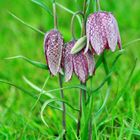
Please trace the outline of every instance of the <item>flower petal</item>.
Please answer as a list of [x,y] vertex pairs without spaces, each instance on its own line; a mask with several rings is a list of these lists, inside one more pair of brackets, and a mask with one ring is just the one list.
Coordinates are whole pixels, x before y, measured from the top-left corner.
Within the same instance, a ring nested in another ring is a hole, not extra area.
[[85,83],[86,79],[87,81],[88,73],[88,65],[86,57],[83,53],[84,52],[79,52],[79,53],[74,55],[73,57],[74,71],[76,75],[77,75],[81,82]]
[[44,42],[44,48],[46,57],[47,63],[49,67],[50,71],[53,75],[55,75],[59,72],[60,68],[61,61],[62,57],[63,39],[60,33],[58,33],[60,32],[56,30],[52,30],[46,34]]
[[74,55],[71,54],[71,50],[75,44],[76,42],[77,41],[72,41],[68,43],[67,42],[66,47],[64,53],[64,64],[65,76],[65,80],[66,82],[70,80],[72,76],[73,72],[73,67],[72,56]]
[[122,49],[121,37],[120,36],[119,27],[117,21],[114,16],[110,13],[110,15],[112,19],[112,21],[114,25],[114,29],[116,32],[117,43],[115,44],[117,45],[118,42],[119,49]]
[[88,51],[85,55],[87,59],[88,64],[88,68],[89,76],[92,76],[94,72],[95,68],[95,61],[93,56],[91,52],[92,51]]
[[117,42],[120,50],[121,48],[122,50],[122,44],[120,34],[118,34],[118,42]]
[[102,18],[105,16],[101,15],[103,14],[99,12],[94,14],[93,14],[90,16],[89,17],[87,23],[87,34],[89,34],[90,42],[95,52],[99,55],[102,53],[105,48],[107,41],[106,42],[104,27],[102,23]]
[[107,13],[107,14],[106,18],[102,21],[104,23],[106,35],[108,43],[108,47],[113,51],[115,51],[117,43],[118,37],[118,27],[117,22],[113,15],[111,13]]

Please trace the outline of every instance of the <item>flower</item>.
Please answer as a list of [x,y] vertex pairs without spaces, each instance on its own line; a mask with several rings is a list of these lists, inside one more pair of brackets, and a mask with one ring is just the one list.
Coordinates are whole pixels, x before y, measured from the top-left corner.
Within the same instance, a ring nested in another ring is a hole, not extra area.
[[61,72],[61,68],[62,52],[64,44],[63,38],[61,34],[58,30],[54,29],[46,33],[44,41],[44,50],[46,58],[47,63],[50,71],[52,75],[56,75],[60,70]]
[[88,17],[86,25],[87,44],[87,46],[85,52],[88,50],[89,46],[89,44],[91,45],[94,52],[99,55],[105,50],[103,49],[110,49],[114,52],[116,48],[117,42],[120,49],[122,48],[121,44],[121,40],[119,31],[118,24],[115,18],[111,13],[105,12],[99,12],[92,14]]
[[66,82],[70,80],[74,71],[76,75],[77,75],[81,82],[85,83],[88,77],[89,76],[87,75],[92,76],[94,71],[95,66],[95,62],[94,61],[93,56],[90,51],[90,49],[85,55],[83,51],[83,50],[76,54],[71,54],[71,50],[74,46],[76,42],[77,41],[70,41],[70,42],[66,44],[66,47],[64,53],[64,66],[65,76],[65,80]]

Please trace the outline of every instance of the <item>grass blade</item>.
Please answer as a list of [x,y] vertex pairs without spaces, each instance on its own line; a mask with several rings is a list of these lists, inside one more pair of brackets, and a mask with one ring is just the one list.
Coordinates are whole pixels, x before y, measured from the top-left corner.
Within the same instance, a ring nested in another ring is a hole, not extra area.
[[31,0],[32,2],[40,6],[41,7],[48,13],[53,17],[53,15],[51,11],[48,6],[44,4],[41,0]]
[[59,136],[60,137],[58,137],[54,140],[61,140],[62,139],[64,134],[65,134],[65,130],[62,130],[62,131]]
[[39,98],[38,97],[38,96],[30,92],[19,86],[8,81],[1,79],[0,78],[0,83],[2,83],[7,84],[16,88],[20,90],[29,95],[35,99]]
[[73,11],[69,9],[57,2],[56,1],[56,5],[63,9],[69,13],[71,14],[75,14],[75,12],[73,12]]
[[95,68],[98,69],[98,67],[102,64],[103,56],[102,54],[98,59],[96,63],[96,64]]
[[26,57],[20,55],[18,56],[17,56],[5,58],[6,60],[19,59],[19,58],[22,59],[35,66],[42,69],[48,70],[48,66],[47,65],[40,62],[34,61]]
[[[114,100],[112,104],[111,104],[109,109],[108,112],[110,113],[116,105],[121,97],[125,94],[127,87],[128,87],[133,74],[136,67],[137,61],[137,59],[136,59],[133,67],[127,79],[125,84],[124,85],[124,86],[121,91]],[[107,116],[104,116],[102,120],[98,123],[98,130],[99,128],[100,127],[107,122]]]
[[[23,78],[23,79],[30,87],[39,92],[41,92],[41,95],[45,95],[52,99],[57,97],[53,96],[55,95],[50,94],[51,92],[50,93],[40,88],[27,79],[24,75]],[[77,120],[73,115],[68,112],[67,111],[67,115],[71,118],[76,122],[77,122]],[[63,111],[61,110],[63,109],[59,108],[60,111]],[[57,105],[60,106],[59,102]],[[38,100],[40,99],[39,97]],[[56,109],[58,110],[57,107]],[[60,90],[60,89],[59,88],[59,90]]]
[[[26,90],[23,88],[17,85],[2,79],[0,79],[0,83],[6,84],[14,87],[20,90],[24,93],[30,96],[31,97],[32,97],[37,100],[38,98],[38,96],[33,93],[28,91],[29,90]],[[58,108],[59,104],[58,103],[57,107],[53,105],[47,105],[49,106],[53,108],[54,109],[58,109],[56,110],[62,111],[62,110],[59,106]],[[69,112],[65,113],[72,119],[76,122],[77,122],[76,118],[71,114]],[[43,101],[40,97],[39,99],[40,103],[42,103],[46,100],[44,99]],[[77,109],[77,111],[78,111],[78,110]]]
[[128,77],[124,86],[118,96],[116,97],[111,106],[109,112],[115,107],[119,100],[125,93],[128,86],[131,78],[133,74],[136,67],[137,61],[137,59],[136,59],[133,67]]
[[49,93],[51,93],[57,91],[64,90],[72,89],[76,88],[74,89],[78,88],[76,89],[81,89],[85,91],[87,90],[85,86],[77,85],[73,85],[75,86],[69,86],[61,88],[59,88],[52,90],[46,91]]
[[85,86],[76,85],[74,86],[69,86],[61,88],[59,88],[51,90],[45,91],[46,90],[41,91],[43,90],[37,86],[30,81],[24,76],[23,77],[24,81],[31,87],[37,91],[40,92],[42,91],[43,94],[48,96],[52,98],[53,98],[55,97],[51,94],[48,93],[50,93],[58,91],[62,90],[60,89],[66,90],[75,88],[82,89],[86,91],[87,89],[86,90]]
[[140,38],[133,40],[123,45],[124,48],[135,43],[140,42]]
[[[0,83],[6,84],[14,87],[20,90],[24,93],[30,96],[31,97],[35,98],[33,99],[38,99],[38,96],[33,93],[28,91],[29,90],[26,90],[23,88],[15,84],[5,80],[1,79],[0,78]],[[52,106],[54,105],[48,105],[51,107],[58,110],[62,111],[62,109],[58,107]],[[39,98],[40,103],[42,103],[46,100],[44,99],[45,100],[40,99]],[[69,116],[70,116],[70,115],[69,114]]]
[[[99,87],[97,87],[96,89],[92,90],[93,94],[94,92],[98,92],[104,85],[109,79],[110,78],[114,70],[114,67],[117,61],[120,57],[122,54],[118,54],[114,60],[112,65],[112,67],[109,74],[105,78],[102,83],[99,85]],[[99,58],[100,60],[99,60],[99,63],[100,63],[99,65],[102,63],[101,61],[102,61],[102,57]],[[98,62],[97,63],[98,63]],[[97,65],[98,65],[98,64]]]
[[54,96],[43,89],[42,89],[35,85],[24,76],[23,75],[23,80],[31,87],[42,94],[44,94],[50,98],[55,98],[55,96]]
[[[40,92],[39,93],[38,99],[36,101],[32,108],[32,111],[34,109],[38,102],[41,97],[42,94],[44,89],[45,88],[47,83],[48,83],[50,76],[47,76],[47,77],[42,87]],[[24,77],[23,76],[23,78],[24,78]]]
[[110,72],[105,78],[101,84],[95,89],[92,90],[93,93],[97,92],[101,89],[111,76],[112,74],[112,72]]
[[28,24],[18,17],[11,12],[8,11],[9,14],[15,19],[21,23],[34,31],[35,31],[43,35],[45,35],[45,33],[34,27]]
[[88,13],[90,8],[91,2],[91,0],[87,0],[87,6],[86,15]]
[[66,101],[58,98],[54,98],[54,99],[47,100],[43,105],[41,109],[40,116],[41,114],[41,118],[44,124],[48,127],[48,125],[45,120],[43,114],[45,109],[50,103],[58,101],[61,102],[65,103],[67,105],[72,109],[76,111],[78,111],[80,110],[75,108]]
[[106,96],[102,105],[98,111],[95,115],[96,117],[99,116],[99,113],[100,115],[106,105],[108,99],[110,94],[110,86],[107,91]]
[[135,128],[133,129],[129,128],[125,128],[125,131],[129,131],[130,132],[134,135],[140,136],[140,131],[139,130]]

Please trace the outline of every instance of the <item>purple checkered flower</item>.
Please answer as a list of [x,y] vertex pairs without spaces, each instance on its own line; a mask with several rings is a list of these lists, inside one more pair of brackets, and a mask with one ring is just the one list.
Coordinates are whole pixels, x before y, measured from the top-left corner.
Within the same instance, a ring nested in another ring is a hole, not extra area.
[[55,29],[52,30],[47,33],[46,33],[44,41],[44,49],[47,63],[50,71],[52,75],[56,75],[61,69],[62,53],[63,48],[64,44],[63,38],[59,31]]
[[95,65],[94,59],[92,53],[91,55],[90,49],[85,55],[83,50],[76,54],[71,54],[71,50],[74,46],[76,42],[77,41],[70,41],[70,42],[66,44],[66,47],[64,53],[64,66],[65,76],[65,80],[68,81],[71,79],[73,72],[77,75],[81,82],[85,83],[88,77],[88,76],[92,76],[94,71]]
[[90,45],[91,45],[94,52],[99,55],[106,49],[109,49],[113,51],[114,52],[116,48],[117,42],[120,49],[122,48],[121,44],[121,40],[119,31],[118,24],[115,18],[111,13],[105,12],[99,12],[92,14],[88,17],[86,27],[87,42],[87,46],[85,52],[88,50],[89,46]]

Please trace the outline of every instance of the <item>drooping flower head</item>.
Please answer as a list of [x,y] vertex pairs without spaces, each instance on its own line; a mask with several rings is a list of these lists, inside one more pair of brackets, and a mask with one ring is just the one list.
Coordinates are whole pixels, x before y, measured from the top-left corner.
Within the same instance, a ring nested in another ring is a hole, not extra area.
[[95,66],[95,62],[94,61],[93,56],[89,50],[85,55],[83,50],[76,54],[71,54],[71,49],[75,46],[73,45],[77,42],[75,41],[70,41],[70,42],[66,44],[66,47],[64,53],[64,66],[65,76],[65,80],[68,81],[71,79],[73,72],[77,75],[81,82],[85,83],[88,77],[89,74],[91,76],[93,74]]
[[64,44],[63,38],[59,31],[55,29],[52,30],[47,33],[46,33],[44,41],[44,49],[47,63],[50,71],[52,75],[56,75],[60,70],[61,68],[62,52],[62,51]]
[[98,12],[93,14],[92,14],[88,17],[86,25],[87,44],[87,46],[86,50],[88,50],[89,44],[91,45],[94,52],[99,55],[105,50],[103,49],[109,49],[113,51],[115,51],[117,43],[120,49],[122,48],[121,45],[121,40],[119,31],[118,24],[115,18],[111,13],[105,12]]

